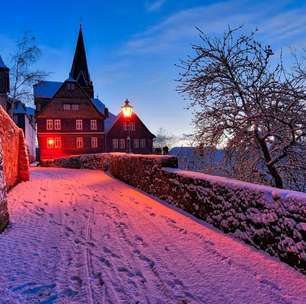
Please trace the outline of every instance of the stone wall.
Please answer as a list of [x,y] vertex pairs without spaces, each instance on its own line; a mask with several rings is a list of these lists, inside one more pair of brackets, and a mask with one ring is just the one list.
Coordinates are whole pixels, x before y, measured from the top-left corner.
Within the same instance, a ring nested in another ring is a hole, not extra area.
[[[285,262],[306,274],[306,194],[243,182],[231,179],[176,169],[178,160],[174,157],[165,156],[133,155],[116,153],[104,154],[88,155],[73,159],[74,164],[78,164],[79,168],[108,169],[113,176],[134,186],[146,192],[154,195],[186,211],[243,241],[272,255],[278,257]],[[57,160],[59,167],[70,162],[67,158],[65,162]]]
[[7,226],[9,219],[9,218],[7,206],[6,185],[4,176],[3,159],[3,152],[1,142],[1,138],[0,141],[0,232]]
[[13,121],[0,105],[0,137],[2,146],[3,154],[3,159],[4,175],[7,187],[10,188],[12,187],[20,181],[25,181],[29,179],[29,161],[28,154],[26,146],[22,129],[19,129]]

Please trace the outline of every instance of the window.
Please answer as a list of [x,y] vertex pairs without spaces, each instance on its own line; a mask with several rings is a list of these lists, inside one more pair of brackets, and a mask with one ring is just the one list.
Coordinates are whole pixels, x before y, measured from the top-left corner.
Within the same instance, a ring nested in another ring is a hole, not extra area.
[[90,122],[90,126],[91,130],[97,130],[97,120],[91,120]]
[[135,131],[135,122],[123,122],[123,130],[126,131]]
[[61,148],[62,145],[61,138],[55,138],[54,143],[54,147],[58,149]]
[[54,130],[61,130],[61,120],[59,119],[55,119],[54,122]]
[[137,149],[139,148],[139,139],[134,139],[134,148]]
[[72,104],[71,107],[73,111],[78,111],[79,109],[79,104]]
[[54,147],[54,139],[50,138],[47,138],[47,148],[49,149],[53,149]]
[[75,89],[75,84],[73,83],[69,83],[68,81],[67,86],[68,90],[72,91],[73,90]]
[[63,109],[64,111],[68,111],[71,110],[71,105],[69,104],[63,104]]
[[46,129],[49,130],[53,130],[53,120],[51,119],[47,119],[46,124]]
[[129,130],[131,131],[135,131],[135,122],[130,122],[129,125]]
[[125,139],[120,139],[119,143],[120,149],[125,149]]
[[83,148],[84,144],[83,143],[83,137],[77,137],[76,140],[76,148],[80,149]]
[[93,148],[97,148],[98,146],[98,138],[96,137],[91,137],[91,147]]
[[76,120],[76,130],[82,130],[83,129],[83,125],[82,120]]
[[113,139],[112,142],[113,149],[118,149],[118,139]]
[[146,139],[140,139],[140,148],[145,148],[146,146]]

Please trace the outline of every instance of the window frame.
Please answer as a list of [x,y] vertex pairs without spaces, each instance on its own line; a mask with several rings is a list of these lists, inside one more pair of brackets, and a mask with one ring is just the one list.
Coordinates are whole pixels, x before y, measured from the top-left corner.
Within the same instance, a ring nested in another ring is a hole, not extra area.
[[123,150],[126,149],[126,140],[124,138],[120,138],[122,139],[119,139],[119,149]]
[[133,146],[135,149],[139,149],[140,147],[140,140],[138,138],[134,138],[133,141]]
[[145,138],[141,138],[140,141],[140,148],[142,149],[146,148],[146,139]]
[[83,137],[76,137],[76,149],[83,149],[84,147],[84,141]]
[[115,150],[119,149],[119,140],[117,138],[113,138],[115,139],[112,139],[112,149]]
[[91,137],[91,148],[96,149],[94,148],[98,148],[98,137]]
[[61,130],[61,119],[55,119],[53,123],[54,129],[55,130]]
[[79,131],[83,130],[83,120],[81,119],[76,119],[75,124],[75,125],[76,130],[80,130]]
[[62,141],[60,137],[56,137],[58,138],[54,138],[54,147],[55,149],[59,149],[62,148]]
[[53,119],[46,119],[46,130],[53,130],[54,128],[54,126]]
[[94,120],[90,120],[90,129],[93,130],[97,130],[98,128],[97,121],[95,118]]
[[71,104],[71,110],[74,111],[79,111],[80,105],[78,104]]

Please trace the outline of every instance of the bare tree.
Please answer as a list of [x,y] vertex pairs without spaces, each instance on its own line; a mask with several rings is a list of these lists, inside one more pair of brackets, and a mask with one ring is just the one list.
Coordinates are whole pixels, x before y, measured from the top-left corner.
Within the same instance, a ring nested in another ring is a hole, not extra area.
[[161,128],[159,128],[157,132],[156,137],[154,141],[154,146],[157,148],[161,148],[166,147],[171,148],[177,142],[177,138],[173,135],[168,134],[168,133],[165,129]]
[[17,43],[16,51],[11,60],[12,64],[11,73],[11,92],[10,96],[14,103],[14,100],[19,99],[27,103],[31,102],[33,97],[32,93],[34,84],[42,80],[48,74],[40,70],[34,68],[35,63],[37,62],[41,55],[41,49],[37,46],[35,37],[29,34],[30,33],[25,33],[21,39]]
[[224,169],[230,175],[244,180],[269,184],[281,188],[287,187],[305,191],[306,163],[305,151],[306,146],[304,139],[306,132],[306,85],[305,78],[297,71],[293,70],[289,73],[284,67],[280,58],[279,63],[272,62],[273,51],[269,45],[265,46],[255,40],[256,32],[245,34],[242,27],[233,29],[229,27],[221,37],[210,37],[200,31],[200,44],[192,46],[196,55],[180,62],[181,73],[177,90],[191,100],[189,105],[194,111],[195,138],[197,142],[214,147],[225,147],[225,158]]

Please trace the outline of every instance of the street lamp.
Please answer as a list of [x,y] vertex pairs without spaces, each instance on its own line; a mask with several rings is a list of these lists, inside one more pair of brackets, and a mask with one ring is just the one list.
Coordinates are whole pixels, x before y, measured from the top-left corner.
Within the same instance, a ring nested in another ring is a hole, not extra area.
[[133,112],[133,108],[130,104],[129,100],[127,99],[126,99],[123,106],[122,107],[122,112],[124,117],[126,118],[130,118],[132,116]]
[[128,124],[129,120],[132,116],[133,112],[133,108],[130,104],[129,100],[127,99],[126,99],[123,106],[122,105],[122,109],[123,117],[127,120],[125,121],[128,134],[127,140],[128,146],[128,153],[131,153],[131,142],[130,129],[130,125]]

